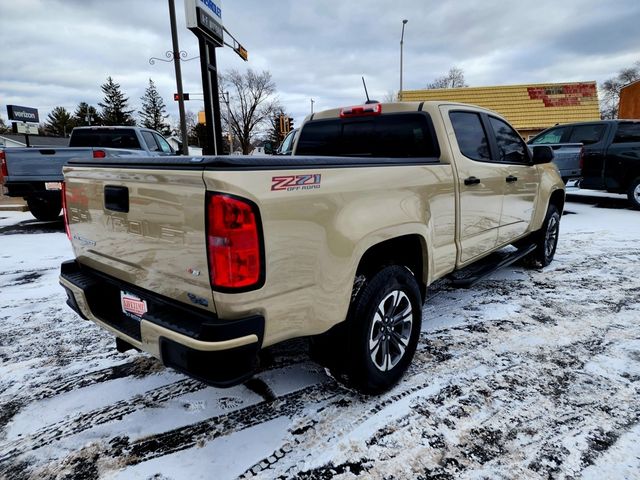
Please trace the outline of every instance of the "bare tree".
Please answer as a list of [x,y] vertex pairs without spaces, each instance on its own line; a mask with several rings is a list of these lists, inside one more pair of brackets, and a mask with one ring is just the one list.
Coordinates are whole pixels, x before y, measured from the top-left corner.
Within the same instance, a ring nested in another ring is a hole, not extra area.
[[388,91],[384,96],[383,98],[383,102],[386,103],[393,103],[398,101],[398,96],[396,92],[392,91]]
[[230,92],[230,104],[228,109],[222,108],[222,121],[231,128],[234,137],[240,144],[243,154],[249,154],[253,147],[256,137],[269,128],[270,120],[281,108],[275,95],[276,91],[276,86],[269,71],[258,73],[250,69],[245,74],[233,70],[229,71],[221,76],[220,80],[221,90]]
[[600,108],[602,119],[615,119],[618,115],[619,100],[621,88],[626,85],[640,79],[640,61],[637,61],[632,67],[623,69],[618,72],[617,76],[609,79],[600,84],[600,89],[602,93]]
[[453,66],[446,75],[436,78],[433,82],[429,83],[426,88],[429,89],[454,88],[468,87],[465,81],[464,74],[463,70],[457,67]]

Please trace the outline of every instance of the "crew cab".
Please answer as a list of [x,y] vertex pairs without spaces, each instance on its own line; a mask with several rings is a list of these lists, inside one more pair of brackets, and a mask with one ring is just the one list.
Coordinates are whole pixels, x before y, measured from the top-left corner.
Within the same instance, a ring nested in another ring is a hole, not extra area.
[[565,196],[564,184],[552,162],[552,150],[544,145],[531,151],[518,134],[502,117],[492,111],[469,105],[444,102],[371,104],[324,111],[308,116],[296,138],[293,156],[165,157],[154,162],[146,158],[116,157],[93,161],[73,160],[65,167],[65,221],[76,259],[62,263],[60,281],[67,294],[69,307],[113,334],[119,351],[134,348],[146,351],[171,367],[215,386],[235,385],[253,375],[260,350],[288,339],[311,336],[317,358],[350,384],[364,392],[380,393],[396,383],[410,364],[419,338],[426,287],[437,279],[473,265],[498,251],[539,266],[548,265],[555,253]]
[[550,144],[557,152],[574,149],[573,142],[583,143],[583,161],[580,188],[600,190],[605,190],[609,192],[626,194],[632,208],[640,209],[640,120],[604,120],[600,121],[566,124],[553,127],[542,132],[529,142],[533,145]]
[[157,131],[144,128],[127,126],[100,127],[74,127],[69,140],[69,148],[10,148],[0,151],[0,181],[4,186],[7,196],[24,198],[32,214],[39,220],[53,220],[59,217],[62,205],[60,192],[63,179],[62,168],[71,158],[102,158],[106,156],[159,156],[176,154],[168,143]]

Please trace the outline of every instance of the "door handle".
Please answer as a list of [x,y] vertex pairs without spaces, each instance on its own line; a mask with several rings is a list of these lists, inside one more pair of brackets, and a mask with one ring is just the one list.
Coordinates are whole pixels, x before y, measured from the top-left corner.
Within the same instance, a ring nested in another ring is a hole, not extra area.
[[510,175],[506,177],[506,182],[508,183],[515,182],[519,179],[518,178],[512,175]]
[[476,176],[472,176],[465,179],[464,182],[465,185],[471,185],[480,184],[481,180],[475,177]]

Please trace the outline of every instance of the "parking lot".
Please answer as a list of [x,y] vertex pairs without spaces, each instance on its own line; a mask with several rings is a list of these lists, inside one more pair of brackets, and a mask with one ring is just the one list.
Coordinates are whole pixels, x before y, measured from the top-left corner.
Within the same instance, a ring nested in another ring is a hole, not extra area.
[[38,222],[27,212],[0,212],[0,478],[354,478],[360,475],[381,479],[402,478],[442,479],[467,478],[639,478],[640,395],[640,276],[640,212],[628,209],[623,196],[570,191],[562,222],[560,241],[554,263],[542,270],[527,270],[519,266],[506,268],[468,290],[451,288],[446,281],[432,285],[424,311],[423,330],[414,363],[399,385],[380,397],[364,397],[344,387],[308,358],[306,341],[287,342],[266,354],[262,370],[247,384],[227,389],[215,389],[170,370],[143,353],[116,353],[112,336],[80,318],[65,305],[66,298],[57,281],[59,264],[73,255],[61,222]]

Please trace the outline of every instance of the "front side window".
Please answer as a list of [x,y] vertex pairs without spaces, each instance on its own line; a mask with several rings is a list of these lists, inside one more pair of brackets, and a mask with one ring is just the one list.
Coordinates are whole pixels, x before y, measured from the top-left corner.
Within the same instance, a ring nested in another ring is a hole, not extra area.
[[150,151],[154,152],[159,151],[159,148],[156,142],[152,133],[147,131],[142,131],[142,135],[147,146],[149,150]]
[[636,123],[623,123],[619,124],[616,133],[613,143],[625,143],[640,142],[640,122]]
[[560,143],[563,135],[567,129],[567,127],[556,127],[558,128],[553,128],[542,134],[535,139],[531,141],[531,144],[555,144]]
[[509,125],[500,119],[490,116],[489,120],[495,136],[498,152],[500,162],[520,164],[528,163],[529,158],[526,152],[526,146],[520,135]]
[[154,132],[154,136],[159,146],[161,151],[165,153],[173,153],[173,151],[171,147],[167,141],[160,135]]
[[575,126],[568,140],[569,143],[581,143],[585,145],[596,143],[601,139],[605,131],[605,125],[591,124],[593,125],[583,125]]
[[479,114],[472,112],[458,112],[456,111],[449,114],[460,151],[465,156],[474,160],[487,161],[491,160],[488,143],[487,136],[481,121]]

